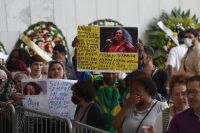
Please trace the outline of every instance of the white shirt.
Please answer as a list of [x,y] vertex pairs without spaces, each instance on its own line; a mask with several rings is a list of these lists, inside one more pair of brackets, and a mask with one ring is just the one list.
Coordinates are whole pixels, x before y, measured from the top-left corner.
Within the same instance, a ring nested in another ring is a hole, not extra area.
[[[122,126],[122,132],[125,133],[132,133],[136,132],[136,130],[139,125],[139,124],[144,117],[153,105],[157,100],[153,100],[152,104],[151,105],[147,110],[143,111],[136,111],[136,108],[133,106],[131,107],[127,113]],[[161,102],[158,101],[156,105],[153,107],[151,111],[144,120],[139,128],[138,133],[143,133],[142,125],[143,126],[147,126],[154,125],[156,118],[157,114],[163,110],[167,107],[165,103]]]
[[48,76],[44,75],[41,74],[39,78],[32,78],[30,74],[29,73],[28,79],[47,79],[47,77]]
[[171,65],[175,70],[176,71],[178,71],[181,65],[181,62],[188,49],[188,48],[185,44],[181,44],[181,45],[174,47],[170,50],[167,61],[167,65]]

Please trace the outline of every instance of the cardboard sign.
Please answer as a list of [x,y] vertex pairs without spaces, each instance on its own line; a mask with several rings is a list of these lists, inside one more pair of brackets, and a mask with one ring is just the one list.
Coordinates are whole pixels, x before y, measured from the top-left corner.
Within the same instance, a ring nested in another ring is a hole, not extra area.
[[[23,92],[25,96],[25,98],[23,101],[23,106],[36,110],[37,110],[66,118],[69,118],[73,120],[76,107],[71,101],[72,92],[71,90],[71,86],[78,81],[74,80],[58,79],[46,79],[44,80],[26,80],[22,81]],[[40,92],[37,91],[39,90]]]
[[[78,29],[78,37],[80,44],[79,48],[78,46],[77,56],[78,64],[77,62],[78,71],[90,71],[111,72],[123,72],[121,71],[128,72],[133,71],[133,70],[138,68],[138,55],[137,53],[135,44],[137,43],[138,35],[138,28],[134,27],[107,27],[87,26],[79,26]],[[123,39],[119,40],[120,32]]]

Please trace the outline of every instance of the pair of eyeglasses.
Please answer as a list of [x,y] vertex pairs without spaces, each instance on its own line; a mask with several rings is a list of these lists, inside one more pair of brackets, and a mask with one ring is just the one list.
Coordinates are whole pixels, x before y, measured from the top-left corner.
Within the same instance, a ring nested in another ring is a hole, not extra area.
[[191,90],[193,91],[189,91],[185,92],[187,93],[187,96],[192,96],[193,97],[197,95],[199,92],[200,94],[200,90]]
[[187,92],[185,91],[186,92],[182,92],[174,94],[173,96],[180,97],[181,96],[186,97],[187,96]]

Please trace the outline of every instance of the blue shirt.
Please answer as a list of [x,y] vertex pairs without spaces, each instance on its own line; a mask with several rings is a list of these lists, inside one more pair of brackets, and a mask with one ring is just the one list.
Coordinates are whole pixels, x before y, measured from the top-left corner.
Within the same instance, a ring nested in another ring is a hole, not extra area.
[[194,113],[193,109],[190,108],[182,112],[175,115],[170,123],[167,133],[200,133],[200,120],[196,114]]

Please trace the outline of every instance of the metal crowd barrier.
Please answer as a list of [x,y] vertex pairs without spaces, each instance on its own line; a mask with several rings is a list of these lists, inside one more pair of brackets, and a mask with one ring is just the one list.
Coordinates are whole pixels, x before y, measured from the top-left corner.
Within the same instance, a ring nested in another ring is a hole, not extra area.
[[72,125],[73,129],[72,127],[72,133],[110,133],[108,132],[107,132],[103,130],[101,130],[97,128],[87,125],[86,124],[75,121],[72,121]]
[[63,118],[56,116],[50,115],[46,113],[41,112],[30,109],[23,107],[19,106],[17,107],[16,108],[16,117],[17,127],[18,133],[71,133],[72,131],[72,124],[70,120],[65,118]]
[[0,133],[108,133],[108,132],[101,130],[85,124],[76,121],[72,121],[69,119],[63,118],[38,111],[30,109],[20,106],[15,107],[11,104],[0,102]]
[[13,105],[12,104],[8,104],[0,101],[0,133],[15,133],[16,128],[15,113],[15,109]]

